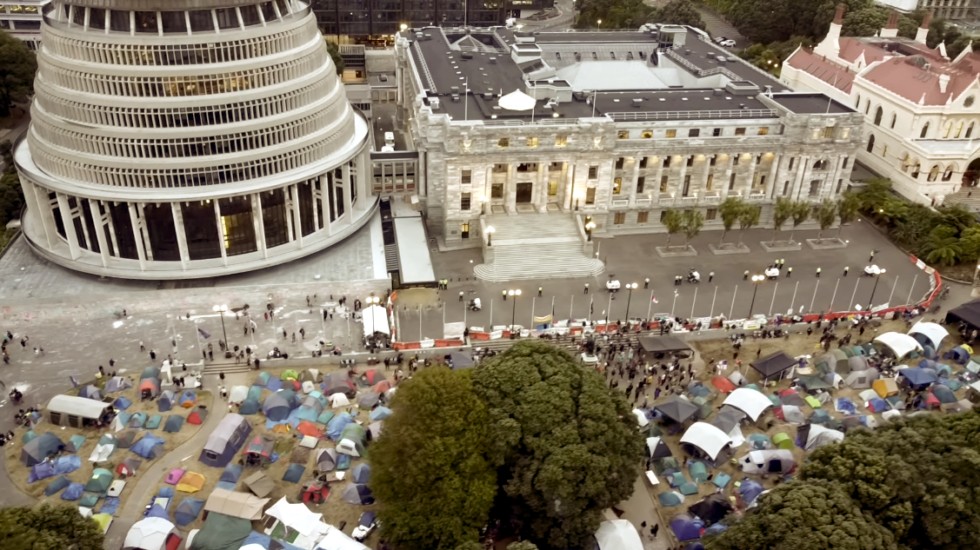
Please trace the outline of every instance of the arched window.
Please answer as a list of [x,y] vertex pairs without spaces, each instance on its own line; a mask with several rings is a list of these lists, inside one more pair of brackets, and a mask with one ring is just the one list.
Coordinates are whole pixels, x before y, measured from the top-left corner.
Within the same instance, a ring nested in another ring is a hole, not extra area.
[[957,139],[961,137],[964,126],[964,121],[959,121],[956,126],[955,137]]
[[874,134],[871,134],[868,141],[866,151],[870,153],[873,152],[875,142],[875,138]]
[[940,171],[939,165],[933,165],[927,177],[927,181],[933,182],[938,178]]
[[874,123],[876,126],[880,125],[883,115],[883,111],[882,107],[878,106],[875,112]]
[[975,123],[976,122],[971,122],[968,126],[964,137],[967,139],[971,138],[974,129]]
[[861,98],[860,94],[856,94],[855,106],[859,109],[860,108]]
[[944,172],[941,180],[946,181],[950,181],[952,178],[955,169],[955,165],[949,164]]
[[948,121],[944,124],[943,129],[943,138],[946,139],[950,137],[952,130],[953,126],[952,121]]
[[920,133],[920,138],[925,138],[927,135],[929,127],[929,122],[926,122],[923,126]]
[[913,166],[912,168],[911,177],[912,177],[916,179],[920,176],[921,165],[919,161],[916,161]]
[[894,129],[897,119],[897,113],[893,113],[892,118],[891,116],[890,128],[893,129]]

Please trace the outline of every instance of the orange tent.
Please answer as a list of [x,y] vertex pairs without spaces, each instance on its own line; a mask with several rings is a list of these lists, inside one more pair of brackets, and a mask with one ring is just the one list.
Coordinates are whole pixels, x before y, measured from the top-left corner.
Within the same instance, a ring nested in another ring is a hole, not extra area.
[[304,435],[305,436],[309,436],[317,438],[321,438],[323,435],[323,431],[317,427],[317,425],[312,422],[308,421],[302,421],[296,426],[296,431]]
[[735,384],[726,377],[719,375],[715,375],[711,380],[711,384],[717,389],[723,393],[730,393],[736,389]]

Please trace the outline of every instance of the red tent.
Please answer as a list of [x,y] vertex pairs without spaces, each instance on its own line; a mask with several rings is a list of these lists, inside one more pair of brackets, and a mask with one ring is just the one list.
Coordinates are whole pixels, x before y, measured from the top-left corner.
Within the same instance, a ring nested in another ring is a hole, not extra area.
[[375,393],[383,395],[393,387],[392,383],[386,380],[382,380],[372,386],[371,390]]
[[142,398],[151,398],[156,396],[160,393],[159,380],[155,378],[147,378],[140,381],[139,392]]
[[317,427],[317,425],[312,422],[308,421],[300,421],[295,430],[305,436],[310,436],[314,437],[319,438],[323,437],[323,431]]
[[361,375],[361,379],[363,380],[365,384],[369,386],[373,386],[378,383],[385,380],[384,372],[381,369],[375,368],[366,371]]
[[198,408],[189,414],[186,422],[189,424],[198,425],[202,425],[207,416],[207,409]]
[[716,375],[711,380],[711,384],[717,389],[723,393],[730,393],[736,389],[736,385],[724,376]]
[[325,485],[314,484],[310,486],[304,487],[301,498],[304,503],[309,503],[320,504],[325,503],[329,494],[329,488]]

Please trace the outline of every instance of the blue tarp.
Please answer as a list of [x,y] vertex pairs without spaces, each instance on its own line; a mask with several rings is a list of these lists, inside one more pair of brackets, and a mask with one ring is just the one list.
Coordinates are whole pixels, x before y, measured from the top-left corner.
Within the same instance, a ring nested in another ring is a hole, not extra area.
[[925,388],[939,379],[933,371],[917,367],[911,367],[899,370],[899,376],[903,378],[913,389],[920,390]]
[[164,452],[163,446],[164,440],[151,434],[147,434],[135,444],[133,446],[130,450],[134,453],[144,458],[151,459],[155,458]]
[[158,504],[154,503],[150,508],[145,514],[145,517],[156,517],[169,520],[170,519],[166,510]]
[[55,472],[57,475],[70,473],[79,469],[81,465],[81,460],[79,456],[75,455],[64,455],[57,458],[53,461]]
[[61,496],[62,500],[71,501],[77,500],[81,497],[84,490],[84,485],[81,483],[71,483],[64,491]]
[[850,415],[856,414],[857,408],[853,401],[845,397],[841,397],[836,400],[835,409],[840,412]]
[[32,483],[55,476],[56,474],[54,466],[52,462],[40,462],[32,466],[28,476],[28,483]]
[[876,413],[881,413],[890,409],[888,402],[881,398],[874,398],[868,401],[868,409]]
[[273,544],[273,539],[267,535],[252,531],[246,539],[240,544],[243,548],[250,545],[258,545],[265,549],[274,548],[280,548],[283,550],[303,550],[302,548],[288,543],[281,540],[277,540]]
[[99,513],[103,513],[111,515],[115,515],[120,505],[121,501],[119,497],[106,497],[103,501],[102,505],[99,509]]
[[177,526],[186,526],[194,521],[200,513],[206,501],[193,498],[185,498],[176,508],[174,514],[174,519]]
[[51,482],[48,485],[45,489],[44,493],[47,497],[55,494],[60,491],[66,487],[71,483],[67,477],[62,476],[55,479]]
[[299,482],[302,477],[305,470],[304,465],[298,464],[290,464],[287,469],[283,476],[282,480],[288,482],[295,483]]
[[131,406],[132,402],[127,397],[120,396],[113,402],[113,406],[117,409],[124,410]]
[[329,438],[335,441],[339,439],[344,429],[349,424],[355,419],[347,412],[343,412],[334,417],[327,425],[326,433]]

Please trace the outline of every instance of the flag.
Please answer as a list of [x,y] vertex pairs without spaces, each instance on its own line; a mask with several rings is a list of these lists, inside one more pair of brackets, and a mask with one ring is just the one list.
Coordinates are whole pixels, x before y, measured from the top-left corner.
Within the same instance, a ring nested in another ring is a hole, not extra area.
[[655,296],[653,295],[651,295],[651,301],[654,303],[659,303],[659,302]]

